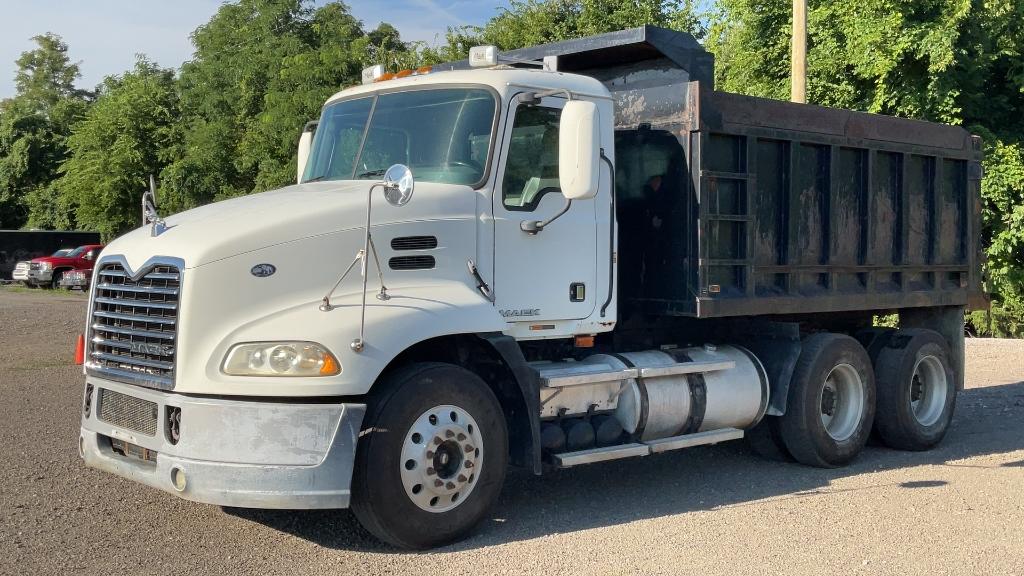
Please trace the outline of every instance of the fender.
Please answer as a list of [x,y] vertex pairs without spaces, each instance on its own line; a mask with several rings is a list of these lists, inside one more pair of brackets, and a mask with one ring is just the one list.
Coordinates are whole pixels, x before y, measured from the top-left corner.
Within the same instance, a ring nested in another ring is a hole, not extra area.
[[540,427],[539,372],[528,364],[517,341],[510,336],[499,333],[482,333],[477,335],[492,346],[512,372],[522,396],[526,409],[531,442],[527,445],[520,446],[519,461],[524,462],[531,462],[534,475],[540,475],[542,471],[541,458]]
[[736,330],[735,336],[738,342],[753,353],[761,362],[768,376],[770,388],[770,398],[766,415],[777,416],[784,415],[787,409],[788,391],[794,370],[802,349],[799,324],[793,322],[749,321],[742,325],[732,325]]

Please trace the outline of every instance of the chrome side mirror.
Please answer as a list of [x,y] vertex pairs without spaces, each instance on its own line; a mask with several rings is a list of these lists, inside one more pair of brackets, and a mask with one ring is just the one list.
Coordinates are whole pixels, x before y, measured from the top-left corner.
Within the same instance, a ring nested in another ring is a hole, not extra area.
[[388,168],[383,177],[383,186],[385,199],[394,206],[398,207],[403,206],[410,201],[414,190],[414,178],[411,169],[402,164],[395,164]]

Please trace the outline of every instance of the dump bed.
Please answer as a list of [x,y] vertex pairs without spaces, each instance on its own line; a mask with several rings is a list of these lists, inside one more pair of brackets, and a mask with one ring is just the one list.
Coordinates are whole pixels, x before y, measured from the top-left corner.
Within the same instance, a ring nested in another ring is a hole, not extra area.
[[600,36],[524,49],[511,55],[529,61],[557,55],[559,70],[588,74],[602,80],[616,98],[616,182],[619,228],[619,289],[621,310],[695,317],[809,313],[975,304],[982,302],[980,279],[980,140],[958,127],[737,95],[713,90],[713,59],[691,36],[649,26]]

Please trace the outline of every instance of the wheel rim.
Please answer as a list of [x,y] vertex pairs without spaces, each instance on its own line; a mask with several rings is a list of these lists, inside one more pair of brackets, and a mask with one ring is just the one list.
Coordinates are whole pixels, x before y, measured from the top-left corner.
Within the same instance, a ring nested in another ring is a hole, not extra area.
[[819,396],[819,406],[822,425],[833,440],[842,441],[849,439],[857,431],[865,406],[865,392],[863,382],[857,370],[849,364],[841,364],[834,367],[826,377]]
[[947,383],[946,372],[941,362],[937,357],[929,355],[918,358],[913,373],[909,398],[912,413],[917,421],[924,426],[931,426],[939,420],[945,407],[947,392]]
[[479,426],[470,414],[462,408],[451,405],[441,405],[428,410],[416,419],[405,435],[399,467],[404,488],[411,501],[425,511],[439,513],[452,510],[466,500],[475,487],[483,462],[483,440]]

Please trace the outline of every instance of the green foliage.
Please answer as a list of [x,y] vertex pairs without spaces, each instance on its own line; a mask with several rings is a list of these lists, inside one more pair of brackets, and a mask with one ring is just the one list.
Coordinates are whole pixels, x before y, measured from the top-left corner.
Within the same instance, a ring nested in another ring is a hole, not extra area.
[[57,199],[58,189],[53,185],[59,165],[66,156],[66,140],[74,123],[82,116],[88,104],[88,94],[74,88],[73,83],[79,75],[78,65],[70,62],[67,45],[57,35],[48,34],[32,38],[38,48],[22,54],[17,61],[16,96],[0,102],[0,228],[19,228],[26,224],[38,227],[69,227],[71,223],[67,209]]
[[83,228],[99,231],[106,240],[127,229],[140,225],[139,199],[148,182],[149,175],[159,173],[165,163],[163,152],[169,148],[173,132],[172,126],[179,114],[174,72],[157,66],[140,56],[133,70],[122,75],[108,77],[101,86],[99,98],[80,122],[76,124],[68,143],[70,157],[61,167],[62,177],[53,184],[59,191],[59,201],[73,209],[77,223]]
[[358,83],[362,67],[376,59],[399,65],[413,64],[416,58],[394,28],[385,24],[367,34],[345,5],[334,1],[315,9],[304,0],[245,0],[222,6],[210,21],[197,29],[192,37],[196,50],[193,60],[182,65],[180,85],[182,119],[175,128],[174,144],[167,154],[173,159],[160,176],[164,187],[163,206],[176,211],[220,199],[278,187],[295,181],[295,148],[301,129],[308,120],[316,118],[325,100],[344,86]]
[[448,30],[446,44],[439,48],[421,50],[421,59],[428,64],[465,58],[471,46],[484,44],[495,45],[505,50],[620,30],[645,25],[654,25],[688,32],[701,39],[705,33],[704,20],[697,8],[698,2],[693,0],[510,0],[510,5],[482,26],[467,26]]

